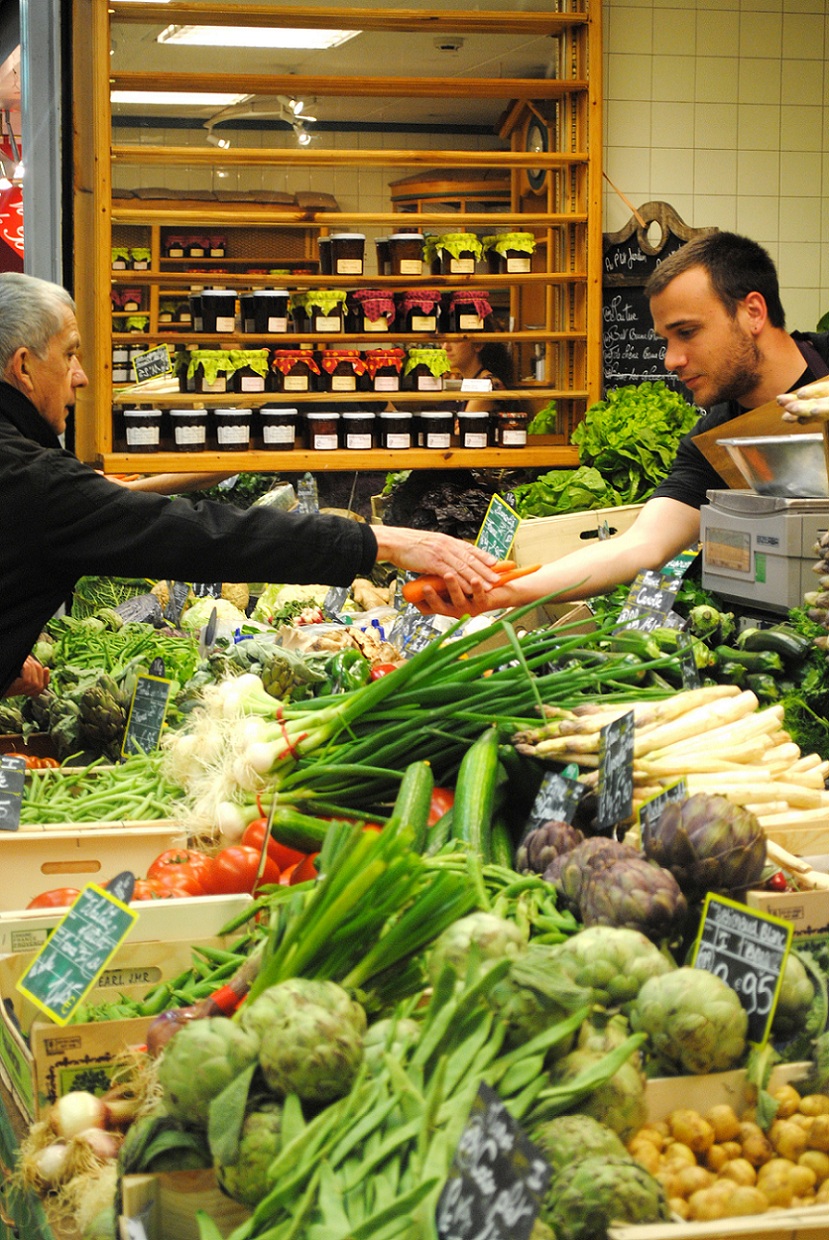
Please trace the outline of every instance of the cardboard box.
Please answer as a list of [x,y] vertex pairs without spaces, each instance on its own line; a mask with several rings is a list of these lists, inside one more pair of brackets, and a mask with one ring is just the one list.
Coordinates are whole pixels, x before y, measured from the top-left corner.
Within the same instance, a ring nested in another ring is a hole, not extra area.
[[829,931],[829,890],[816,890],[785,892],[773,892],[758,890],[749,890],[745,896],[745,904],[774,915],[792,923],[795,936],[817,934]]
[[[596,627],[593,614],[586,604],[568,602],[535,607],[515,621],[512,620],[513,612],[507,611],[499,618],[514,624],[517,634],[547,627],[554,628],[573,626],[569,631],[573,633],[592,633]],[[502,628],[499,631],[482,641],[473,649],[472,653],[485,653],[491,650],[509,646],[508,636]],[[491,623],[491,617],[486,617],[487,624]]]
[[519,566],[553,562],[572,552],[588,548],[599,539],[600,534],[606,523],[609,537],[625,532],[633,523],[644,505],[626,505],[541,518],[529,518],[521,521],[516,533],[511,554]]
[[[704,1222],[678,1222],[611,1226],[608,1230],[609,1240],[737,1240],[825,1240],[829,1235],[829,1205],[770,1211],[766,1214]],[[729,1103],[739,1114],[748,1102],[746,1074],[742,1069],[730,1072],[691,1077],[681,1077],[650,1080],[647,1085],[649,1119],[661,1120],[672,1110],[685,1106],[700,1111],[719,1103]],[[810,1064],[783,1064],[773,1070],[769,1084],[772,1090],[787,1082],[797,1083],[808,1071]]]
[[224,1194],[218,1187],[213,1169],[163,1173],[155,1175],[127,1175],[122,1179],[122,1198],[121,1235],[133,1235],[125,1220],[139,1220],[143,1226],[146,1240],[199,1240],[199,1229],[195,1217],[196,1211],[202,1210],[214,1220],[221,1235],[226,1237],[250,1216],[250,1211]]
[[[107,1078],[114,1058],[129,1046],[143,1043],[152,1017],[59,1026],[47,1020],[15,986],[37,953],[27,952],[0,957],[0,1075],[26,1120],[37,1119],[56,1098],[75,1088],[93,1088]],[[88,1001],[94,1003],[117,999],[121,995],[142,998],[158,984],[180,974],[191,965],[193,940],[165,942],[133,942],[126,940],[89,994]],[[228,949],[230,942],[216,935],[205,940],[210,945]]]

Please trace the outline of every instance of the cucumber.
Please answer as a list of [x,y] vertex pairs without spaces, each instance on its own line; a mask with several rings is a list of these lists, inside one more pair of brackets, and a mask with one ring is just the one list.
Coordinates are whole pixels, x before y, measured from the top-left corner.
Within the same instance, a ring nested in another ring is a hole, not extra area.
[[332,824],[330,820],[313,817],[287,807],[275,809],[271,827],[271,835],[278,841],[288,847],[307,853],[312,853],[320,851],[329,828]]
[[427,841],[427,824],[434,781],[430,764],[426,761],[418,761],[411,764],[405,769],[391,815],[383,831],[387,832],[409,827],[414,830],[413,850],[421,853]]
[[741,634],[737,644],[742,649],[749,651],[768,651],[777,653],[781,658],[787,667],[800,665],[807,657],[811,649],[811,641],[791,628],[777,626],[766,629],[748,628]]
[[452,837],[469,845],[479,854],[484,862],[490,862],[492,853],[491,834],[494,802],[499,773],[498,730],[493,725],[483,733],[466,752],[461,762],[456,783],[452,831]]
[[491,833],[491,859],[493,863],[509,869],[514,868],[514,851],[511,833],[505,820],[501,815],[497,815],[493,821]]
[[451,806],[428,831],[427,843],[423,853],[427,856],[434,856],[452,836],[454,810]]

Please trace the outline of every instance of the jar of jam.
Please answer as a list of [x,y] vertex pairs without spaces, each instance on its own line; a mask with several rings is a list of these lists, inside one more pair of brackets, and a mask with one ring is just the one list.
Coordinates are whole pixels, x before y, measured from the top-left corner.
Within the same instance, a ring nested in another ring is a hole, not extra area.
[[275,390],[285,392],[308,392],[317,391],[320,369],[312,351],[308,349],[295,349],[293,350],[274,350],[271,360],[271,366]]
[[151,253],[150,248],[144,247],[131,247],[129,252],[130,254],[130,265],[133,270],[146,270],[150,267]]
[[204,257],[208,252],[210,241],[208,236],[191,236],[185,239],[185,249],[188,257]]
[[294,407],[288,407],[276,405],[263,405],[260,409],[260,420],[263,445],[264,449],[279,450],[294,450],[297,432],[298,409]]
[[233,333],[236,328],[236,290],[211,288],[202,290],[201,295],[202,323],[201,330],[207,333]]
[[250,444],[252,413],[251,408],[235,408],[227,407],[214,410],[214,418],[216,427],[217,443],[219,450],[228,450],[232,451],[247,450]]
[[358,332],[387,332],[395,318],[396,310],[393,295],[390,291],[379,289],[361,289],[350,292],[347,297],[347,306],[354,324],[351,330]]
[[365,235],[361,233],[343,233],[330,234],[331,250],[331,275],[362,275],[364,271]]
[[488,292],[480,290],[460,290],[450,294],[447,310],[448,314],[448,331],[453,332],[479,331],[484,329],[486,317],[492,313]]
[[361,353],[355,349],[327,349],[320,352],[319,359],[321,370],[321,389],[333,392],[355,392],[361,389],[361,381],[366,369]]
[[[201,393],[224,393],[230,390],[229,383],[236,367],[229,350],[217,349],[191,349],[189,356],[187,375],[188,385],[185,390]],[[192,387],[188,384],[192,378]]]
[[390,274],[391,268],[389,241],[388,237],[375,238],[375,244],[377,264],[377,271],[378,275],[383,276]]
[[409,332],[435,333],[438,329],[441,301],[441,294],[439,290],[431,289],[419,289],[417,290],[407,290],[397,295],[397,309],[401,320],[400,329]]
[[408,350],[403,370],[403,385],[407,390],[422,391],[442,391],[442,377],[450,371],[449,361],[445,350],[441,348],[413,348]]
[[379,426],[379,447],[394,450],[405,450],[411,448],[412,442],[413,414],[408,411],[381,411],[378,416]]
[[495,441],[497,446],[504,448],[516,448],[526,446],[527,440],[529,415],[525,411],[515,410],[503,410],[496,413],[495,424]]
[[489,446],[489,413],[485,411],[462,410],[458,413],[460,444],[461,448],[474,449],[483,449]]
[[315,334],[341,332],[343,328],[344,304],[346,300],[345,290],[325,289],[317,289],[292,294],[290,302],[296,332],[311,332]]
[[218,234],[210,235],[208,240],[209,246],[209,257],[220,258],[225,257],[226,249],[226,236]]
[[418,437],[420,446],[429,449],[448,449],[451,445],[451,438],[454,421],[454,413],[449,410],[422,410],[419,415],[419,424]]
[[435,249],[441,264],[441,272],[445,275],[474,274],[477,261],[481,258],[483,251],[482,243],[475,234],[467,232],[444,233],[435,238]]
[[162,251],[165,257],[172,258],[184,257],[184,237],[179,234],[167,234],[162,240]]
[[401,382],[401,373],[406,352],[400,348],[367,350],[363,355],[366,376],[370,390],[379,391],[399,391]]
[[150,453],[158,451],[159,445],[162,413],[159,409],[125,408],[123,414],[126,432],[127,452]]
[[331,239],[330,236],[319,236],[317,241],[319,257],[319,270],[322,275],[332,275]]
[[172,426],[174,443],[176,450],[191,452],[205,450],[208,416],[206,408],[192,408],[190,409],[170,409],[169,414]]
[[112,270],[126,270],[130,262],[130,254],[129,247],[123,247],[117,246],[112,248],[111,253],[111,266]]
[[124,384],[130,382],[130,353],[128,347],[122,344],[113,346],[112,353],[112,383]]
[[137,311],[141,309],[142,297],[142,290],[139,288],[126,288],[121,291],[120,305],[122,310],[129,312]]
[[288,329],[288,312],[289,294],[287,289],[273,289],[254,290],[241,296],[240,301],[242,324],[242,332],[247,333],[274,334],[286,333]]
[[340,414],[333,410],[319,410],[306,413],[306,420],[308,431],[308,445],[310,449],[320,451],[337,449],[339,445],[339,426]]
[[375,447],[374,436],[375,413],[369,410],[347,410],[342,413],[343,437],[343,446],[348,449],[355,450],[367,450]]
[[423,271],[423,247],[424,239],[422,234],[417,232],[399,232],[391,235],[388,239],[389,244],[390,274],[420,276]]
[[536,238],[532,233],[515,231],[502,233],[484,237],[482,242],[487,259],[489,271],[494,274],[525,274],[531,272],[532,256],[536,246]]
[[241,393],[255,393],[264,392],[271,388],[270,350],[266,348],[246,350],[231,350],[230,355],[235,367],[232,373],[232,390]]

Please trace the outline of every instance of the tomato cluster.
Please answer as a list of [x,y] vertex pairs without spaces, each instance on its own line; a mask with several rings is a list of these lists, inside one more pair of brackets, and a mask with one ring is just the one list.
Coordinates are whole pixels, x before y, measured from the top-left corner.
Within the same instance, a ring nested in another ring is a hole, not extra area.
[[19,759],[23,760],[28,770],[56,768],[60,765],[56,759],[49,757],[40,757],[34,754],[10,751],[4,754],[4,757]]

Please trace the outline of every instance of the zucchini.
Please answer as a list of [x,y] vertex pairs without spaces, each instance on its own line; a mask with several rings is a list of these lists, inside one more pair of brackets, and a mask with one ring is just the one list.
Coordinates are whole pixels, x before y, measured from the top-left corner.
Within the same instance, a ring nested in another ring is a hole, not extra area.
[[774,676],[768,673],[748,673],[746,687],[753,691],[761,704],[772,703],[779,701],[781,697],[780,683]]
[[748,672],[761,673],[777,673],[783,671],[783,663],[779,653],[769,650],[745,650],[723,646],[717,646],[714,652],[717,658],[718,664],[738,663],[745,667]]
[[737,643],[740,648],[749,651],[769,651],[777,653],[787,667],[800,665],[808,656],[812,645],[809,639],[792,629],[780,625],[766,629],[753,628],[744,630]]
[[288,847],[307,853],[320,852],[328,831],[332,824],[332,820],[319,818],[304,814],[289,807],[279,807],[274,812],[271,824],[271,834],[273,838]]
[[454,810],[451,806],[434,824],[428,831],[427,843],[423,853],[427,856],[434,856],[452,837]]
[[491,859],[491,831],[496,789],[499,776],[498,729],[492,725],[482,734],[465,753],[461,762],[456,783],[452,832],[452,837],[469,845],[488,863]]
[[511,833],[505,820],[500,814],[495,817],[492,825],[491,838],[491,859],[494,864],[500,865],[508,869],[514,868],[514,851]]
[[383,831],[394,831],[403,828],[413,828],[414,834],[413,849],[417,852],[421,852],[425,846],[427,835],[427,823],[434,783],[431,767],[428,761],[417,761],[409,765],[404,771],[391,815]]
[[747,686],[748,669],[742,664],[729,660],[718,663],[717,670],[718,683],[732,684],[742,689]]

